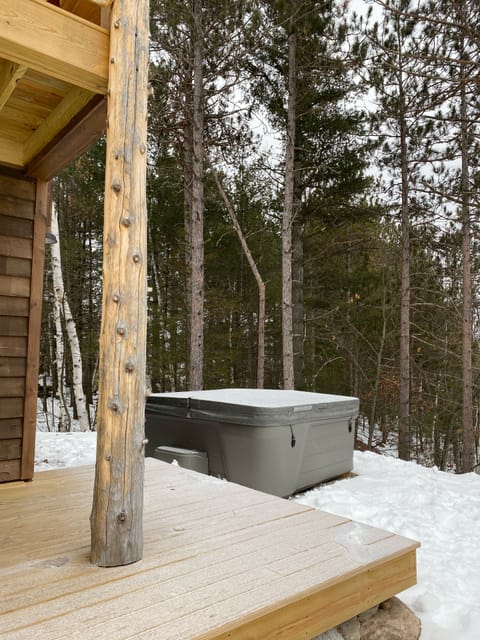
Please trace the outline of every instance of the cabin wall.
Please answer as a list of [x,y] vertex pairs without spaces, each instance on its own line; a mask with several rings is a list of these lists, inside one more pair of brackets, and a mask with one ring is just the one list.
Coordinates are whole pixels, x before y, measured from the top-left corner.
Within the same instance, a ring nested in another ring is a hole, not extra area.
[[38,368],[45,243],[45,230],[48,205],[45,184],[0,171],[0,482],[32,478],[34,454]]

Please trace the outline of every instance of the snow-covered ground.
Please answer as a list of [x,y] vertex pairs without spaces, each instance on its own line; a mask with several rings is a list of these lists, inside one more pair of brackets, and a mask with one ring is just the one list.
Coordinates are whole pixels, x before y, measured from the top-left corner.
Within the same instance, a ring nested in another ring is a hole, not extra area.
[[[479,640],[480,633],[480,476],[476,474],[455,475],[367,452],[356,452],[354,470],[356,477],[325,485],[296,497],[302,503],[409,537],[420,541],[422,546],[418,551],[418,585],[400,594],[401,599],[409,605],[422,620],[422,640]],[[93,463],[95,459],[96,433],[53,433],[37,431],[36,470]]]
[[422,640],[478,640],[480,636],[480,546],[478,541],[480,518],[480,476],[476,474],[454,475],[400,460],[367,452],[355,452],[354,472],[359,476],[309,491],[298,498],[300,502],[421,541],[422,546],[418,551],[418,585],[401,594],[401,599],[413,609],[422,621]]

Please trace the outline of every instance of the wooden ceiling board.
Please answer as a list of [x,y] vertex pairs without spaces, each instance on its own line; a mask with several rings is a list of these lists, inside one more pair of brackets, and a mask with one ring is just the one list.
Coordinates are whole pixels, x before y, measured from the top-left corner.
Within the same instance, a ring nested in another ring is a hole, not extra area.
[[17,88],[12,95],[12,99],[16,100],[23,101],[29,104],[34,104],[50,110],[56,108],[68,92],[68,89],[62,93],[45,90],[43,87],[37,87],[22,83],[18,83]]
[[61,80],[36,71],[32,69],[28,69],[22,79],[22,83],[27,84],[30,88],[30,90],[47,90],[58,95],[64,95],[72,85]]
[[12,98],[0,113],[0,114],[10,118],[14,117],[23,123],[36,129],[47,116],[51,113],[52,109],[48,109],[32,102],[28,102],[23,100],[19,100]]
[[61,96],[45,91],[26,91],[23,87],[19,87],[12,95],[11,100],[13,103],[17,103],[17,108],[22,103],[24,103],[24,108],[27,109],[33,107],[46,112],[42,115],[45,117],[62,102],[67,92]]
[[10,119],[17,119],[22,124],[31,128],[36,129],[52,110],[50,109],[46,109],[31,103],[27,103],[13,99],[11,99],[5,107],[0,112],[0,116]]
[[39,94],[31,94],[24,92],[15,92],[15,93],[7,104],[7,106],[19,112],[26,111],[24,112],[30,111],[40,118],[43,119],[49,115],[60,103],[62,99],[57,98],[53,100],[45,96],[43,97]]
[[4,138],[2,133],[0,130],[0,165],[4,165],[8,167],[21,168],[24,166],[24,159],[23,144]]
[[18,143],[22,145],[25,143],[35,130],[35,128],[24,126],[17,120],[8,118],[0,114],[0,135],[4,140],[8,140],[14,143]]

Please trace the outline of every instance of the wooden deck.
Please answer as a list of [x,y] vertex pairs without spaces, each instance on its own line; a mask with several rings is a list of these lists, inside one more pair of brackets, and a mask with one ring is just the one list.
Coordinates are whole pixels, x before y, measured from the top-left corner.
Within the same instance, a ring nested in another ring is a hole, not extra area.
[[145,497],[145,544],[143,561],[125,567],[102,569],[89,565],[89,517],[94,468],[82,467],[37,473],[33,482],[0,485],[0,637],[4,640],[58,640],[128,639],[181,640],[291,640],[310,638],[416,583],[416,542],[307,507],[147,458]]

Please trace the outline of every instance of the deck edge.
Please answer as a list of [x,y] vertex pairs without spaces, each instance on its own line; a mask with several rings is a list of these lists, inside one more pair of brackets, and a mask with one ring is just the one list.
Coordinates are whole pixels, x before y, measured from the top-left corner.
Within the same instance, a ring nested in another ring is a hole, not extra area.
[[[278,602],[274,609],[269,609],[249,615],[241,625],[228,625],[200,636],[195,640],[247,640],[254,637],[264,640],[303,640],[314,637],[329,630],[406,589],[416,584],[416,549],[419,544],[412,541],[412,545],[404,553],[396,554],[385,562],[376,562],[370,567],[340,581],[335,580],[318,590],[313,589],[306,591],[290,602]],[[382,582],[382,587],[377,586]]]

